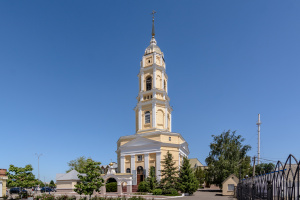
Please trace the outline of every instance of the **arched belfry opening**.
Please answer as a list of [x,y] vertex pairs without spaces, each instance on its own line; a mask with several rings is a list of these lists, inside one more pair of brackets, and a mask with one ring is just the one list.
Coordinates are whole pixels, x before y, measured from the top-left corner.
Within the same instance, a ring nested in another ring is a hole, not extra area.
[[146,91],[153,89],[152,88],[152,78],[150,75],[148,78],[147,76],[146,83]]

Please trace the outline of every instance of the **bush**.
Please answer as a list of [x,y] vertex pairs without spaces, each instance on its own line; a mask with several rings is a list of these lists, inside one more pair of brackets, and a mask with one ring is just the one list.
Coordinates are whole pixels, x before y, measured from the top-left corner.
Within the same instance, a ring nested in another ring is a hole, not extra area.
[[62,195],[57,197],[56,196],[56,200],[67,200],[68,198],[68,196],[66,195]]
[[68,196],[67,200],[76,200],[76,196],[74,195],[72,196]]
[[179,195],[177,190],[172,188],[170,189],[166,189],[162,191],[163,194],[169,196],[178,196]]
[[139,196],[139,197],[134,196],[130,198],[127,199],[130,200],[146,200],[146,199]]
[[153,195],[162,195],[162,189],[155,189],[151,192],[153,192]]
[[143,181],[139,183],[138,188],[138,192],[149,192],[150,190],[148,183],[144,181]]
[[107,183],[106,186],[106,192],[117,192],[117,182],[109,182],[111,183]]
[[43,194],[40,199],[41,200],[55,200],[55,199],[54,195],[48,194]]

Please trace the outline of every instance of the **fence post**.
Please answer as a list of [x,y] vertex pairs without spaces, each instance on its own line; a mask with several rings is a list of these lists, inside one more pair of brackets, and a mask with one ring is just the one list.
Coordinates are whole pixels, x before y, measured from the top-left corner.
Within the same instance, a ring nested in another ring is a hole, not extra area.
[[271,181],[267,181],[268,185],[267,186],[267,200],[273,200],[273,186]]

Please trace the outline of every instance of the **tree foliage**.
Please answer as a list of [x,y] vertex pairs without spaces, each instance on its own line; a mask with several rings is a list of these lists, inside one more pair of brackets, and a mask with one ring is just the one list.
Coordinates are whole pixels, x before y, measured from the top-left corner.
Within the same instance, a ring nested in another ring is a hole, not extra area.
[[78,179],[79,177],[80,181],[79,183],[75,185],[75,187],[74,191],[81,195],[82,194],[88,195],[91,197],[94,191],[98,192],[100,191],[100,187],[102,186],[104,181],[102,177],[101,178],[100,167],[101,162],[96,162],[91,159],[87,159],[87,161],[86,166],[85,164],[82,170],[81,168],[78,172],[82,174],[78,174]]
[[87,164],[87,158],[85,156],[81,156],[76,159],[72,160],[69,163],[68,161],[69,170],[66,171],[66,173],[71,172],[69,171],[76,170],[78,172],[84,170],[84,168]]
[[31,165],[27,165],[23,168],[21,167],[17,167],[13,165],[11,165],[9,166],[9,170],[7,173],[8,179],[8,183],[9,187],[17,187],[26,188],[35,186],[37,183],[37,179],[36,181],[35,177],[32,172],[33,170],[33,169]]
[[56,185],[52,179],[49,184],[49,187],[53,187],[52,188],[56,187]]
[[161,182],[161,187],[166,190],[177,187],[176,186],[176,184],[178,176],[178,169],[175,165],[175,161],[173,161],[173,157],[171,153],[168,151],[164,158],[163,163],[162,161],[163,169],[162,171],[161,169],[161,174],[162,178],[160,184]]
[[210,181],[216,185],[221,186],[221,184],[229,175],[233,173],[238,176],[239,174],[239,170],[241,167],[241,173],[242,177],[250,173],[250,163],[251,161],[249,156],[247,156],[247,152],[252,148],[248,145],[243,145],[242,143],[244,140],[241,135],[236,135],[235,131],[232,132],[229,130],[217,136],[213,135],[213,141],[210,145],[211,150],[208,157],[205,160],[208,166],[208,173]]
[[203,167],[198,166],[195,171],[195,173],[194,171],[196,177],[199,182],[199,184],[202,184],[200,185],[204,184],[205,180],[205,172],[207,172],[203,169],[201,168]]
[[158,184],[155,172],[155,167],[151,166],[149,171],[149,175],[146,179],[147,184],[148,183],[150,191],[152,191],[157,188]]
[[262,163],[255,166],[255,172],[257,175],[267,173],[269,173],[275,170],[275,165],[272,163]]
[[183,157],[183,162],[179,172],[178,182],[177,183],[177,188],[183,193],[187,193],[192,194],[197,190],[199,186],[199,182],[196,177],[191,167],[189,159],[185,157]]

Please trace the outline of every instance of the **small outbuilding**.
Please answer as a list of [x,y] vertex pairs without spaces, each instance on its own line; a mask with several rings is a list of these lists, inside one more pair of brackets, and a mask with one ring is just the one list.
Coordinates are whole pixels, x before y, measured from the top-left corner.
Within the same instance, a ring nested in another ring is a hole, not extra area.
[[6,171],[8,170],[4,169],[0,169],[0,197],[2,197],[6,195],[6,184],[8,177],[6,175]]
[[78,178],[78,174],[80,174],[75,170],[73,170],[65,174],[57,174],[56,177],[56,183],[57,187],[56,190],[57,192],[66,193],[74,193],[75,185],[81,180]]
[[222,195],[226,196],[229,195],[234,195],[235,188],[239,182],[239,179],[233,174],[232,174],[222,182]]

